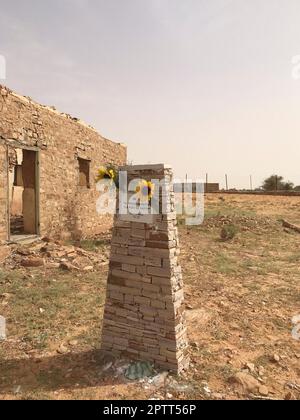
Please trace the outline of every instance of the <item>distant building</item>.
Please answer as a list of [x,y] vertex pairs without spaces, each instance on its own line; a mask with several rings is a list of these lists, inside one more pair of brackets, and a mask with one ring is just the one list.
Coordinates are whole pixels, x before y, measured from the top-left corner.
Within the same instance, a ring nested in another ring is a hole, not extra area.
[[[218,183],[208,183],[202,182],[204,183],[198,184],[198,191],[203,191],[206,193],[210,193],[219,192],[220,188]],[[190,188],[194,194],[197,190],[197,183],[177,183],[175,184],[174,185],[174,191],[178,193],[183,192],[184,190],[184,185],[186,185],[189,192]]]
[[220,190],[220,188],[219,183],[208,183],[206,184],[205,182],[205,191],[206,193],[210,193],[219,192]]

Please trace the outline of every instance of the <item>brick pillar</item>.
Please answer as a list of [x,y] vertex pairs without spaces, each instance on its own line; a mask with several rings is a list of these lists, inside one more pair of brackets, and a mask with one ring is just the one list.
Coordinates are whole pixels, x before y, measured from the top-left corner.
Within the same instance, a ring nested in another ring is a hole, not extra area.
[[165,180],[166,188],[164,194],[160,189],[159,198],[160,205],[164,196],[166,200],[167,213],[163,215],[162,208],[158,215],[138,216],[116,214],[115,219],[112,242],[106,301],[104,316],[102,336],[102,348],[135,360],[141,360],[153,362],[158,366],[178,373],[189,366],[188,348],[185,319],[185,311],[181,268],[178,262],[179,250],[177,225],[171,168],[164,165],[149,165],[145,166],[133,166],[122,168],[128,175],[128,182],[137,178],[148,180]]

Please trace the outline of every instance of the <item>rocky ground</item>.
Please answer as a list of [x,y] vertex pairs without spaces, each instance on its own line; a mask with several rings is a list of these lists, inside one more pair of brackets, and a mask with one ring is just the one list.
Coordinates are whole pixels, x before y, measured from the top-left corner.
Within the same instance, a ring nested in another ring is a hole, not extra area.
[[0,314],[7,319],[7,340],[0,342],[0,399],[139,399],[144,398],[151,399],[300,399],[300,342],[292,337],[293,317],[300,315],[300,234],[281,225],[283,218],[294,224],[300,224],[300,197],[223,195],[206,196],[206,216],[204,224],[198,227],[188,228],[180,221],[181,259],[184,275],[191,358],[191,370],[180,377],[164,372],[154,371],[151,366],[141,366],[100,352],[101,321],[105,295],[110,236],[78,243],[54,243],[47,239],[30,245],[0,246]]

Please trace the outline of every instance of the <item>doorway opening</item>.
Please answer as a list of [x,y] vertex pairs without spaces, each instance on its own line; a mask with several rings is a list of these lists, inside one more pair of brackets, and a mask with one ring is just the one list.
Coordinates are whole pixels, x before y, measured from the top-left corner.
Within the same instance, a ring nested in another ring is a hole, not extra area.
[[16,241],[28,238],[28,236],[36,235],[39,233],[38,208],[38,155],[37,151],[10,147],[8,152],[9,168],[9,222],[10,241]]

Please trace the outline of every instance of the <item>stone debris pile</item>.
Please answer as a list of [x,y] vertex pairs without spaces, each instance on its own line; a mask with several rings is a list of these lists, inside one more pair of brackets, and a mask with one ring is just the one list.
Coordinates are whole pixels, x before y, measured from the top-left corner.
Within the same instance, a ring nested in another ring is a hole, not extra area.
[[8,246],[0,246],[0,264],[9,269],[15,269],[20,267],[29,268],[43,267],[46,269],[60,269],[70,271],[80,271],[87,272],[96,270],[103,266],[109,265],[109,250],[106,248],[101,248],[91,251],[83,249],[81,246],[65,245],[60,242],[56,242],[45,239],[27,245],[15,244]]

